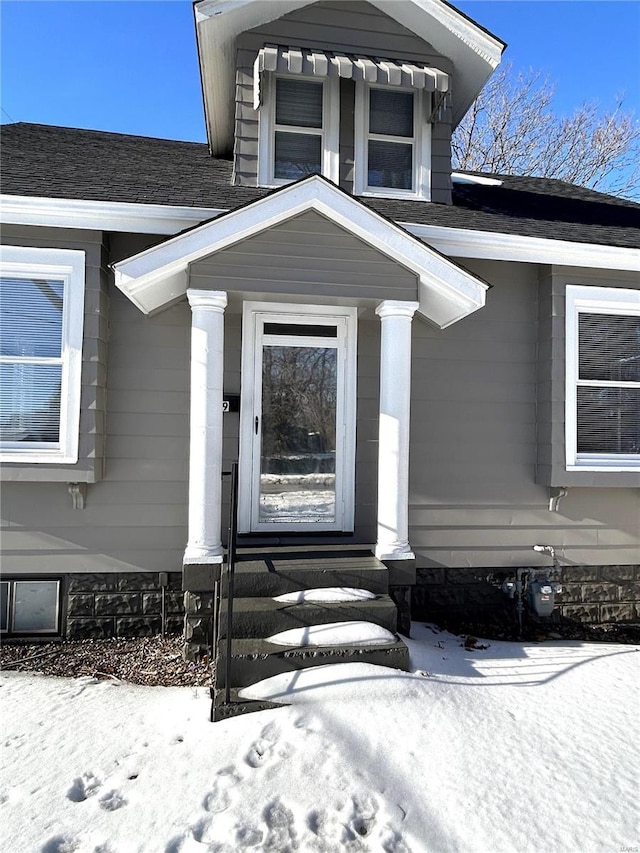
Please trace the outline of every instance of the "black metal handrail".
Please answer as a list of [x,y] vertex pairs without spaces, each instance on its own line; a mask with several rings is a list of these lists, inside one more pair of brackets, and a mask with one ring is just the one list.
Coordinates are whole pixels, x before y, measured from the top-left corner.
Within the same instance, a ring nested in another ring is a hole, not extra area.
[[238,499],[238,462],[233,462],[230,474],[231,480],[227,554],[227,608],[225,682],[225,703],[230,704],[233,620],[234,579],[237,544],[237,521]]

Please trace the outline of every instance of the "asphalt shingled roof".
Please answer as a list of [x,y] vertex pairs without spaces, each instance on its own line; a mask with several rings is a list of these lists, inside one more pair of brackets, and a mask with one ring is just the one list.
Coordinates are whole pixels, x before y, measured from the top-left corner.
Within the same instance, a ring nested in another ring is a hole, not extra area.
[[[1,192],[8,195],[232,209],[263,197],[269,190],[231,186],[232,161],[211,157],[205,144],[28,123],[3,124],[0,135]],[[364,204],[394,221],[640,249],[640,204],[552,179],[493,175],[503,181],[501,186],[453,183],[453,205],[431,204],[418,201],[360,198]]]

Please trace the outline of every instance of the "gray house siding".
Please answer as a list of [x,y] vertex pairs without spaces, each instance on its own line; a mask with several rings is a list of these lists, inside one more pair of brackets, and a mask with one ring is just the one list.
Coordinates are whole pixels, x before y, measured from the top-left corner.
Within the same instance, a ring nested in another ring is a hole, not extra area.
[[418,583],[414,603],[417,615],[433,618],[454,612],[470,614],[502,599],[493,581],[511,568],[550,565],[549,559],[532,551],[534,543],[555,546],[565,590],[559,601],[564,615],[593,621],[635,618],[640,558],[640,491],[632,488],[571,488],[554,513],[549,510],[549,489],[536,481],[539,419],[548,415],[537,410],[539,376],[536,319],[546,311],[549,271],[532,265],[464,260],[464,265],[493,284],[484,309],[442,332],[414,321],[410,506],[410,541],[416,557]]
[[[565,347],[565,295],[567,285],[640,289],[640,281],[637,274],[614,271],[575,269],[553,266],[544,269],[541,274],[539,310],[539,347],[538,370],[538,449],[536,474],[538,482],[552,486],[593,486],[600,487],[604,485],[634,488],[640,487],[640,473],[632,473],[567,471],[565,465],[565,372],[566,368]],[[640,514],[636,528],[640,533]]]
[[82,359],[80,433],[77,464],[46,464],[2,463],[0,481],[34,482],[91,483],[101,479],[104,459],[106,372],[106,356],[109,315],[109,302],[107,290],[107,251],[102,232],[10,225],[2,225],[2,242],[7,245],[41,248],[71,249],[85,252],[85,282],[84,337]]
[[[159,572],[168,572],[167,627],[179,631],[182,624],[181,564],[186,538],[190,311],[183,303],[153,318],[144,317],[120,292],[109,286],[109,325],[105,312],[85,315],[84,361],[90,363],[93,352],[100,352],[103,386],[88,385],[94,394],[99,388],[102,407],[94,414],[103,423],[100,446],[104,446],[101,480],[87,484],[84,509],[74,509],[65,483],[82,478],[62,471],[56,482],[4,482],[2,492],[2,566],[4,576],[58,576],[65,581],[67,630],[70,636],[107,636],[159,632],[161,622]],[[79,248],[97,241],[103,299],[107,298],[104,253],[111,246],[110,260],[141,249],[158,239],[100,235],[50,229],[47,246]],[[87,286],[93,278],[93,254],[87,253]],[[24,238],[25,245],[38,245],[32,228]],[[85,413],[85,373],[83,364],[83,418]],[[94,344],[94,327],[101,330],[101,338]],[[31,478],[40,477],[38,466],[32,466]]]
[[[258,112],[253,109],[253,64],[258,52],[265,44],[272,43],[425,62],[451,74],[454,68],[450,60],[437,53],[432,46],[371,5],[359,2],[320,2],[288,14],[277,20],[246,32],[238,38],[236,84],[234,180],[237,185],[258,186]],[[432,127],[432,201],[442,203],[451,203],[450,170],[451,109],[447,106]],[[349,192],[353,191],[354,130],[354,84],[343,79],[340,89],[340,185]]]
[[[556,354],[563,336],[564,320],[556,320],[566,283],[632,284],[630,277],[512,263],[464,260],[462,264],[492,284],[485,308],[442,332],[415,318],[413,329],[412,430],[410,480],[410,539],[417,563],[416,614],[433,617],[495,600],[496,587],[485,580],[511,568],[547,563],[531,549],[535,543],[555,546],[566,584],[561,603],[564,614],[594,621],[636,617],[640,552],[640,491],[629,488],[572,486],[556,512],[549,512],[548,483],[535,481],[550,429],[544,402],[550,350],[543,330],[551,329]],[[93,397],[83,396],[83,406],[94,399],[101,479],[87,485],[85,509],[73,509],[66,485],[80,477],[37,483],[38,469],[3,485],[1,535],[4,576],[48,575],[66,578],[69,635],[100,636],[159,631],[160,573],[168,572],[170,626],[181,625],[181,565],[187,538],[190,312],[186,301],[147,318],[107,281],[106,254],[110,262],[140,250],[160,238],[25,228],[10,230],[6,242],[86,248],[93,301],[87,301],[85,365],[99,364],[103,383],[86,383]],[[376,533],[380,323],[373,309],[382,298],[415,299],[415,276],[313,212],[271,229],[267,238],[251,238],[191,266],[191,286],[228,291],[231,300],[225,315],[225,392],[240,393],[241,299],[280,295],[286,301],[337,303],[340,299],[359,305],[355,542],[373,544]],[[238,454],[239,416],[231,412],[224,419],[224,470]],[[223,519],[229,510],[225,485]]]
[[293,295],[305,297],[324,297],[367,303],[388,298],[414,300],[417,292],[416,276],[316,212],[307,212],[195,263],[190,266],[190,283],[192,287],[248,293]]

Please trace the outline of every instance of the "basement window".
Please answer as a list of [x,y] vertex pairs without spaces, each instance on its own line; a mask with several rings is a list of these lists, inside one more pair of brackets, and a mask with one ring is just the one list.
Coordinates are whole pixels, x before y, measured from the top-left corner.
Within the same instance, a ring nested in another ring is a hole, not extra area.
[[0,582],[1,631],[10,635],[31,635],[60,634],[60,605],[61,583],[59,579],[11,579]]

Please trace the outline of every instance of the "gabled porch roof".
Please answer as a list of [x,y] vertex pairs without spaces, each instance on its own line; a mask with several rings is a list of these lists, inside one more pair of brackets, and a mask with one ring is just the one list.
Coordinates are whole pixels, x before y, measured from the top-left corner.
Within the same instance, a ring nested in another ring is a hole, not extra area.
[[250,204],[220,216],[114,265],[115,283],[144,313],[152,313],[169,305],[186,294],[190,264],[308,211],[315,211],[415,274],[418,282],[416,298],[421,316],[442,329],[484,306],[488,285],[398,226],[372,210],[325,179],[315,175],[284,187]]

